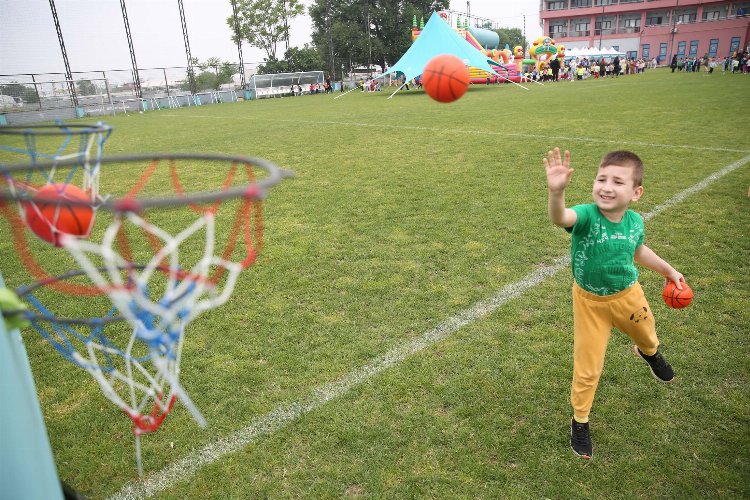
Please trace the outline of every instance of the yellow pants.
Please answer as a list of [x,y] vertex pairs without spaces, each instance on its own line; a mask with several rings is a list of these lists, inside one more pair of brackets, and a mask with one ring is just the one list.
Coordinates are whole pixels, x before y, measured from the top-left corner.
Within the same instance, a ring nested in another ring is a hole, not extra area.
[[571,403],[576,417],[587,418],[591,408],[596,390],[603,368],[605,355],[612,328],[615,327],[627,334],[644,355],[653,355],[657,350],[659,343],[656,333],[653,314],[640,285],[637,281],[633,286],[614,294],[606,296],[595,295],[582,289],[578,284],[574,283],[573,292],[574,326],[574,369],[571,393]]

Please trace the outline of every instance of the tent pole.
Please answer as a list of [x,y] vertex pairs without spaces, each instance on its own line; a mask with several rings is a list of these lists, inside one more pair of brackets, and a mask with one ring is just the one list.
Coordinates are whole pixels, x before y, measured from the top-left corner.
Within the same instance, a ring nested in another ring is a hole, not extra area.
[[357,86],[355,86],[355,87],[344,93],[339,95],[340,96],[335,97],[334,100],[344,96],[353,91],[361,87]]
[[544,84],[533,79],[522,76],[521,78],[527,82],[531,82],[541,86],[544,86]]
[[527,90],[529,89],[515,82],[496,73],[498,77],[509,83],[513,84],[525,90]]
[[389,100],[400,90],[406,85],[406,82],[400,86],[396,91],[387,98]]

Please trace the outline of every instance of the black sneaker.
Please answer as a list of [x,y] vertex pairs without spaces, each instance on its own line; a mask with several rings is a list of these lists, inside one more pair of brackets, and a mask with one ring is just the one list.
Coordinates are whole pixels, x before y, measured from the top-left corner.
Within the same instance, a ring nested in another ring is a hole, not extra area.
[[589,432],[589,423],[580,423],[572,419],[570,445],[574,453],[579,456],[586,459],[591,459],[593,455],[593,448]]
[[661,353],[657,351],[654,355],[648,356],[642,353],[637,346],[634,346],[634,351],[637,356],[646,361],[650,368],[651,372],[655,379],[665,383],[670,382],[674,379],[674,372],[672,367],[664,358]]

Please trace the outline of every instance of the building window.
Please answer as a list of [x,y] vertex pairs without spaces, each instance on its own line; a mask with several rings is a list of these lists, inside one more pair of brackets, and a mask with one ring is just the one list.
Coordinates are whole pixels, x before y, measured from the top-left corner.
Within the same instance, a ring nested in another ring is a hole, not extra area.
[[729,55],[734,55],[734,54],[739,48],[740,41],[740,37],[733,37],[731,40]]
[[642,47],[642,57],[643,59],[647,59],[649,58],[650,50],[650,44],[643,44]]
[[683,58],[684,58],[685,55],[686,43],[685,41],[680,41],[678,44],[678,48],[677,53],[678,57]]
[[667,43],[660,43],[659,56],[657,60],[662,61],[666,60],[667,56]]
[[594,6],[600,7],[599,6],[615,5],[619,2],[616,0],[594,0]]
[[560,24],[558,25],[551,25],[549,29],[550,29],[549,35],[551,38],[562,37],[567,37],[567,24]]
[[697,56],[698,48],[698,40],[693,40],[690,42],[689,57],[695,57]]
[[709,57],[716,57],[717,55],[718,49],[719,39],[711,39],[710,42],[709,47],[709,51],[708,53]]
[[612,34],[616,32],[612,28],[612,20],[596,20],[595,23],[595,35],[604,34]]
[[588,22],[584,23],[576,23],[575,26],[575,31],[582,32],[588,32],[590,28],[590,24],[591,23]]
[[663,24],[663,16],[654,16],[650,17],[646,17],[646,25],[649,26],[657,26]]
[[571,0],[571,8],[586,8],[591,7],[591,0]]
[[625,19],[624,24],[625,28],[634,28],[639,27],[640,23],[640,18],[636,18],[632,19]]
[[633,60],[637,58],[637,51],[628,51],[626,54],[627,59],[629,59]]
[[560,10],[568,8],[565,1],[549,1],[548,4],[548,10]]
[[697,15],[696,13],[684,13],[676,16],[676,22],[679,23],[691,23],[696,21]]
[[703,16],[703,20],[719,20],[721,17],[721,11],[717,10],[709,11],[705,11],[704,9]]

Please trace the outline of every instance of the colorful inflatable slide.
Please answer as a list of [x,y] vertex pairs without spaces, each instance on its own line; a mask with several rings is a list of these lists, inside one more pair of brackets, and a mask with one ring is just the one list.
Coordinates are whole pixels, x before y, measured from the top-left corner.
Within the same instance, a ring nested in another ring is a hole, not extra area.
[[[516,54],[512,53],[508,47],[502,50],[498,50],[499,42],[499,35],[495,32],[487,29],[468,27],[468,18],[462,27],[461,19],[458,19],[458,27],[453,30],[489,59],[496,62],[491,67],[503,77],[500,78],[477,68],[469,67],[471,83],[478,84],[511,81],[517,83],[521,81],[519,58]],[[418,38],[424,25],[423,18],[417,28],[416,15],[413,19],[412,34],[412,43]],[[446,12],[440,12],[439,15],[448,23],[448,16]]]

